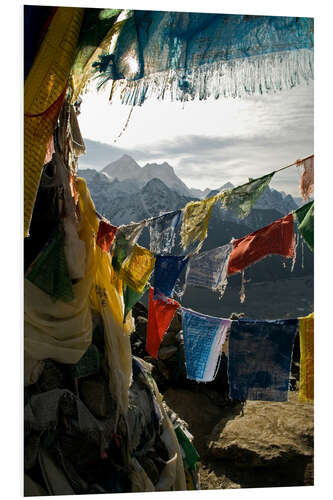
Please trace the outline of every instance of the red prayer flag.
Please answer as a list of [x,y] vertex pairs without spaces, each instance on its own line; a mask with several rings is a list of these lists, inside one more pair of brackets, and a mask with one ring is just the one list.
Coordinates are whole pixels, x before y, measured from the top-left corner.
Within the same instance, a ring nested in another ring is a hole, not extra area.
[[233,242],[233,249],[230,255],[228,267],[228,276],[236,273],[255,263],[264,257],[271,254],[277,254],[289,257],[294,257],[294,223],[293,214],[289,214],[267,226]]
[[160,298],[154,299],[154,288],[150,287],[149,292],[149,300],[148,319],[146,343],[146,350],[150,355],[156,359],[158,355],[158,350],[164,334],[168,328],[176,311],[181,306],[176,300],[159,295]]
[[109,252],[112,244],[114,240],[118,227],[112,225],[108,222],[102,219],[99,224],[99,228],[97,238],[96,244],[102,248],[105,252]]

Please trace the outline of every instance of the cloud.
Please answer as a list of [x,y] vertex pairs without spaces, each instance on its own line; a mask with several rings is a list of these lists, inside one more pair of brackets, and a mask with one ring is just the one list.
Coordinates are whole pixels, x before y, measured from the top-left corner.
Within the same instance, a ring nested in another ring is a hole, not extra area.
[[[142,166],[146,163],[166,161],[174,167],[176,173],[188,186],[200,188],[216,188],[230,180],[234,185],[244,182],[250,177],[258,177],[313,153],[313,86],[309,85],[271,96],[264,96],[238,101],[228,101],[226,107],[216,107],[216,112],[221,112],[224,108],[226,125],[223,129],[210,126],[214,117],[213,108],[202,116],[202,133],[192,133],[191,128],[184,127],[184,131],[177,130],[177,135],[172,135],[172,126],[166,137],[162,139],[153,134],[146,134],[146,140],[130,147],[121,147],[86,139],[87,155],[80,158],[80,167],[94,165],[99,170],[125,153],[130,155]],[[286,174],[275,175],[274,182],[278,188],[295,195],[298,191],[298,175],[296,170],[292,173],[290,168]],[[198,114],[194,115],[198,121]]]

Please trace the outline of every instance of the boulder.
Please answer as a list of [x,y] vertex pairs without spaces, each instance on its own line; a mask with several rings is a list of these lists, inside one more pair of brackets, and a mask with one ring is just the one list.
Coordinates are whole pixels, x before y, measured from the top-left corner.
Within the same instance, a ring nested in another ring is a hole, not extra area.
[[313,416],[313,405],[299,402],[297,392],[290,392],[288,402],[277,402],[247,401],[243,407],[243,412],[232,419],[222,418],[213,430],[210,439],[209,447],[211,455],[217,458],[231,461],[238,467],[259,467],[288,465],[288,463],[294,463],[296,459],[311,461],[313,454],[313,433],[314,429]]

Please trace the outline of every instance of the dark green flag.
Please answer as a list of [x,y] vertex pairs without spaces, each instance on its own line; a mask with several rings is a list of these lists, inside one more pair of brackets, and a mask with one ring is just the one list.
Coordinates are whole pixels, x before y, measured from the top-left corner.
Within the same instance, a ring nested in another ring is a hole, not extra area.
[[310,249],[314,252],[314,201],[312,201],[301,207],[295,211],[298,223],[298,228],[305,242]]
[[141,293],[139,293],[134,290],[128,285],[124,283],[124,295],[123,293],[124,301],[124,321],[125,323],[126,319],[128,313],[140,299],[149,288],[149,284],[147,284]]

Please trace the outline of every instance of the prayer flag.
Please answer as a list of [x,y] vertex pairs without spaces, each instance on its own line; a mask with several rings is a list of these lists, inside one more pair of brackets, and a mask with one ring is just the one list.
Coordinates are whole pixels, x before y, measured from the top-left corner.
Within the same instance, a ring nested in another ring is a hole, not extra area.
[[215,379],[218,368],[218,364],[222,351],[222,347],[226,339],[226,335],[232,320],[208,316],[188,309],[182,308],[182,322],[184,342],[185,360],[187,375],[188,379],[196,380],[202,382],[209,382]]
[[183,221],[181,231],[181,239],[183,248],[185,249],[192,243],[198,240],[200,240],[195,252],[199,251],[207,235],[207,228],[214,204],[218,198],[214,196],[201,201],[192,201],[187,204],[184,209]]
[[303,166],[303,170],[300,182],[300,192],[304,202],[309,198],[313,191],[314,185],[314,155],[310,156],[310,157],[303,160],[298,160],[296,163],[297,166]]
[[165,295],[167,297],[172,297],[174,290],[176,282],[187,263],[188,259],[183,256],[165,256],[157,255],[155,264],[154,273],[154,299],[159,294]]
[[246,217],[250,212],[254,204],[264,191],[270,182],[275,172],[256,179],[252,179],[247,183],[227,191],[222,192],[220,196],[222,204],[225,208],[234,212],[237,217],[242,218]]
[[103,220],[100,220],[97,238],[96,244],[102,248],[106,253],[110,252],[110,249],[115,237],[118,227],[111,225],[108,221],[101,219]]
[[299,318],[300,351],[300,380],[299,399],[303,401],[314,401],[314,313],[312,313],[307,316]]
[[150,286],[149,293],[149,298],[148,319],[146,343],[146,350],[155,360],[158,356],[158,350],[164,334],[168,329],[176,310],[180,307],[179,303],[173,299],[168,298],[161,295],[156,299],[154,299],[154,289]]
[[312,201],[301,207],[294,212],[296,215],[298,224],[298,228],[305,242],[312,252],[314,249],[314,201]]
[[155,260],[156,260],[153,254],[147,249],[136,244],[130,256],[126,258],[119,272],[119,277],[125,281],[133,290],[139,293],[142,293],[147,282],[154,268]]
[[287,401],[291,361],[294,340],[298,327],[298,319],[289,319],[287,320],[239,320],[233,321],[229,339],[228,368],[229,390],[231,399],[244,401],[249,400]]
[[123,295],[124,299],[124,323],[129,312],[145,293],[148,289],[149,288],[149,284],[147,284],[144,288],[142,292],[137,292],[130,287],[130,286],[125,283],[124,286],[124,291]]
[[273,254],[282,255],[288,257],[293,257],[295,252],[294,235],[294,229],[293,214],[289,214],[267,226],[233,242],[233,248],[230,255],[228,267],[228,276],[239,272],[268,255]]
[[65,302],[71,302],[74,298],[71,279],[69,273],[65,253],[65,238],[63,229],[58,229],[50,239],[37,258],[27,271],[26,278],[54,299],[54,301],[60,299]]
[[164,214],[157,218],[151,221],[148,221],[149,225],[150,237],[150,251],[155,254],[159,254],[161,255],[170,253],[173,246],[174,245],[175,233],[176,228],[179,223],[181,214],[181,209],[173,212]]
[[204,252],[194,256],[189,260],[185,281],[185,286],[189,285],[208,288],[214,291],[218,290],[221,296],[223,295],[227,282],[227,274],[229,258],[233,247],[231,243],[226,245]]
[[116,236],[115,247],[112,260],[112,265],[115,270],[119,272],[123,262],[126,258],[131,252],[134,246],[137,242],[147,221],[141,221],[141,222],[119,227]]

